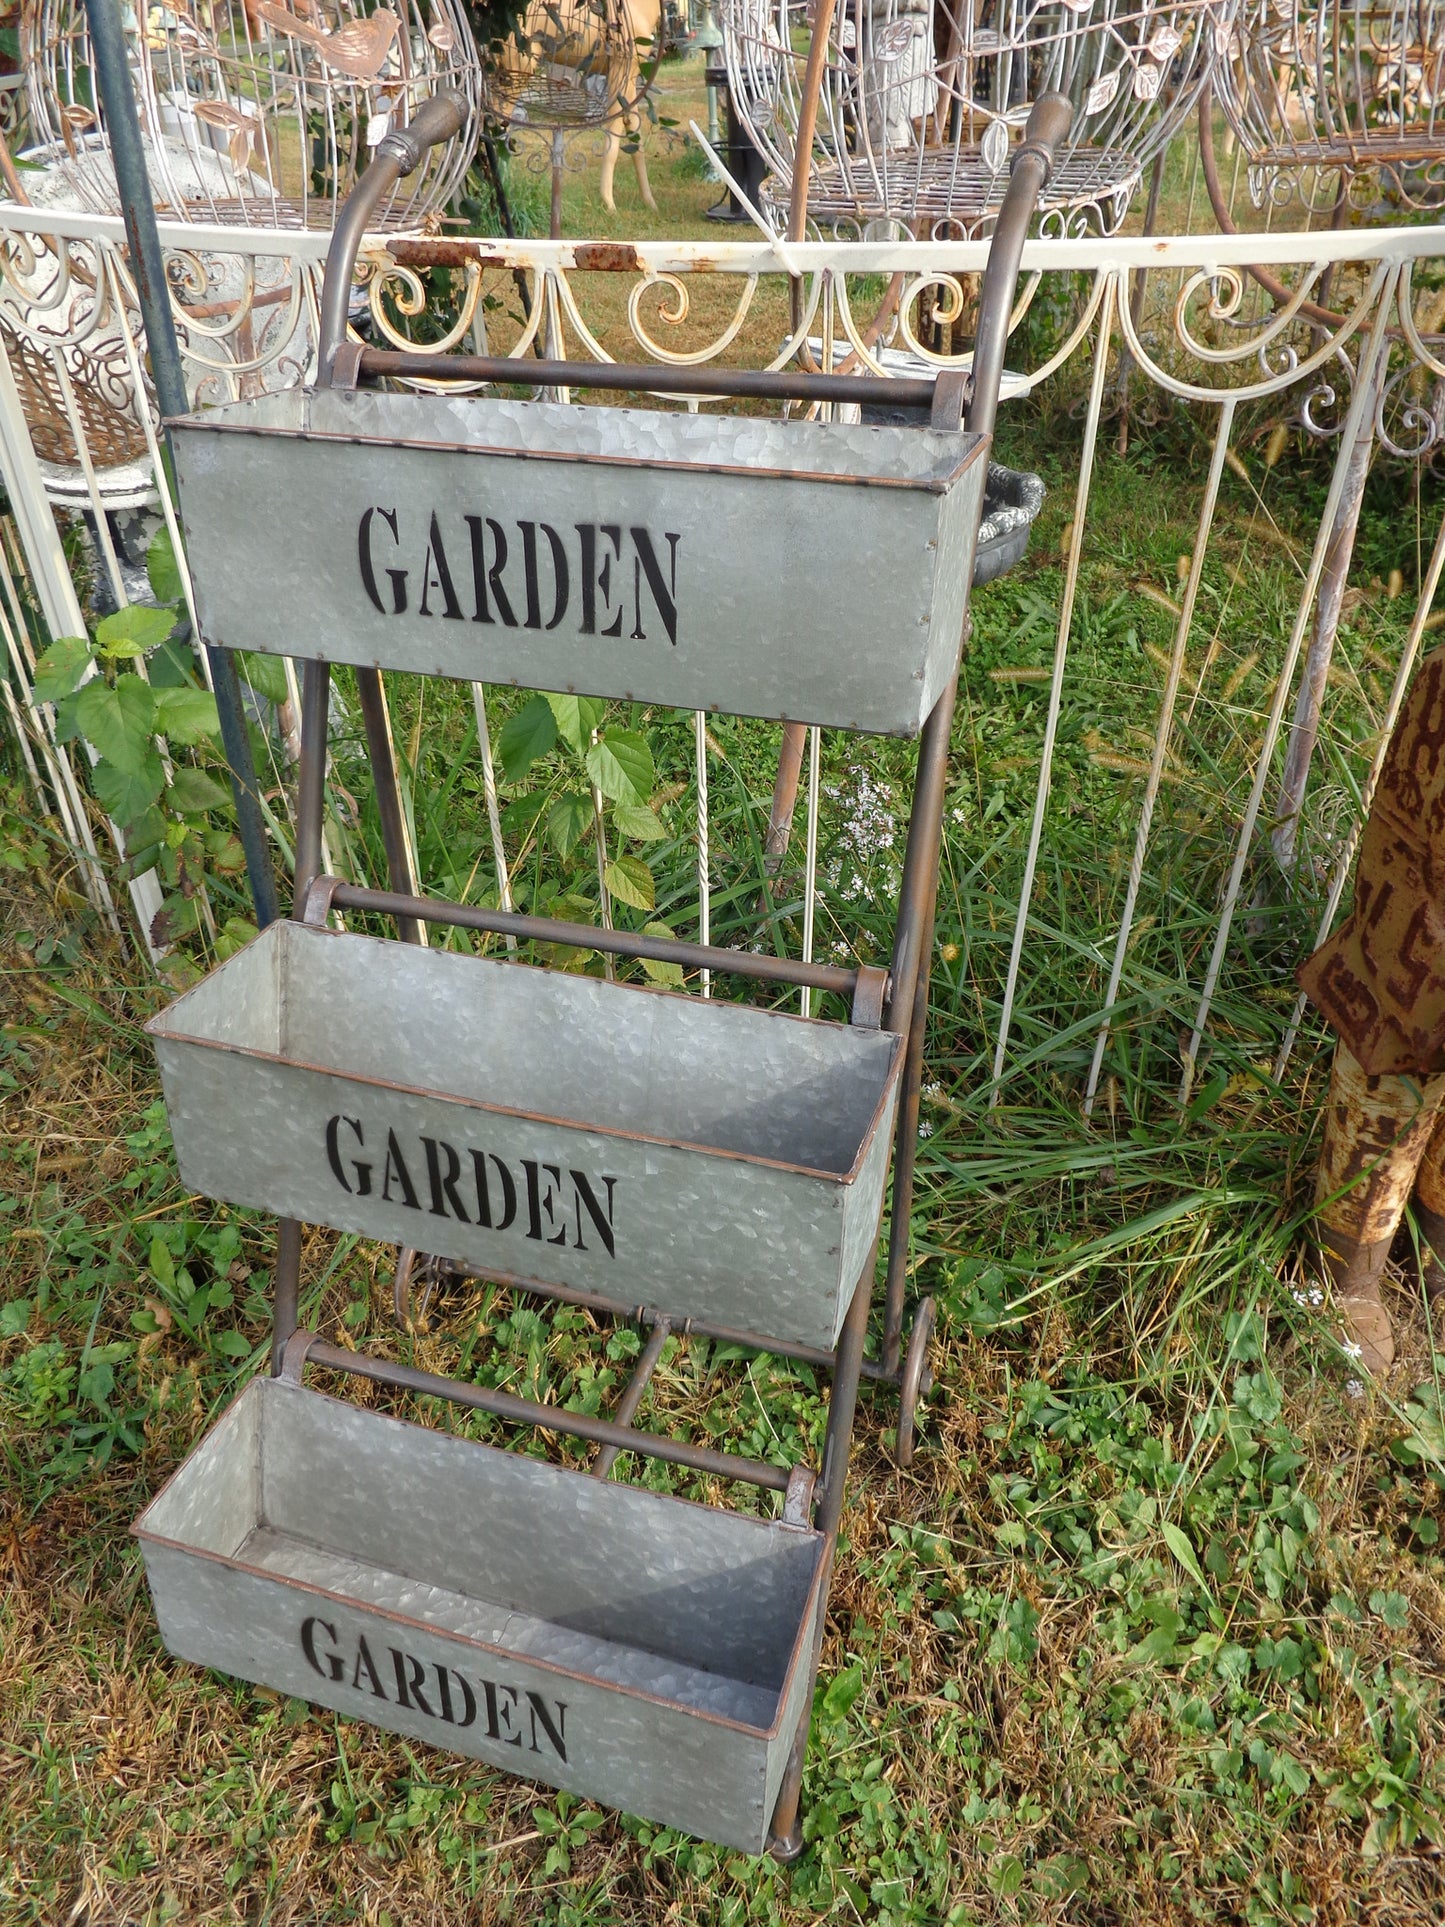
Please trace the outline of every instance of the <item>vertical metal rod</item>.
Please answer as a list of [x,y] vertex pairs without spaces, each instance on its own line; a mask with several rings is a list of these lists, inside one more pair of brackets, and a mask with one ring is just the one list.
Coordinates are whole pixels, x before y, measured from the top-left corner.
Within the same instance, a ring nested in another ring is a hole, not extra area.
[[1112,1012],[1122,975],[1133,925],[1155,809],[1171,738],[1175,711],[1219,488],[1232,433],[1236,401],[1230,396],[1222,403],[1214,448],[1198,522],[1186,590],[1181,607],[1163,693],[1153,752],[1131,859],[1126,893],[1100,1025],[1096,1039],[1085,1091],[1084,1117],[1092,1115],[1105,1053],[1112,1026]]
[[[797,1859],[802,1851],[803,1842],[798,1820],[802,1778],[811,1723],[811,1689],[815,1683],[820,1642],[815,1640],[809,1694],[779,1790],[769,1828],[768,1850],[775,1859],[786,1865]],[[821,1585],[825,1600],[831,1576],[829,1571]]]
[[[1445,569],[1445,517],[1443,515],[1423,581],[1416,610],[1392,688],[1371,767],[1362,789],[1358,813],[1336,861],[1330,892],[1315,938],[1315,949],[1329,936],[1353,866],[1355,852],[1377,788],[1386,755],[1414,668],[1426,624]],[[1283,1078],[1308,1001],[1302,992],[1295,1005],[1272,1072],[1276,1082]]]
[[[374,668],[359,668],[355,671],[391,890],[403,895],[415,895],[415,884],[387,707],[380,671]],[[422,925],[414,918],[402,917],[397,920],[401,940],[415,944],[423,941]]]
[[775,874],[787,850],[806,740],[806,724],[785,721],[764,852],[764,863],[767,874]]
[[[699,895],[699,942],[706,947],[711,943],[710,918],[710,808],[707,757],[707,724],[705,712],[698,710],[694,715],[695,753],[698,792],[697,813],[697,868]],[[705,968],[700,974],[701,993],[705,999],[711,997],[711,971]]]
[[[815,1517],[815,1527],[826,1536],[819,1596],[825,1603],[831,1583],[871,1300],[877,1249],[876,1238],[855,1291],[838,1345]],[[769,1828],[769,1851],[784,1864],[795,1859],[803,1846],[797,1815],[810,1726],[811,1689],[782,1781]],[[821,1610],[810,1654],[810,1688],[816,1677],[822,1646],[823,1627]]]
[[924,726],[920,746],[913,812],[909,822],[893,968],[895,988],[884,1024],[890,1031],[907,1033],[896,1128],[885,1297],[884,1368],[889,1374],[898,1371],[910,1240],[912,1196],[916,1164],[930,960],[950,738],[957,679],[951,680]]
[[1051,677],[1049,697],[1031,827],[1012,940],[994,1054],[989,1109],[996,1105],[1006,1060],[1010,1026],[1028,925],[1029,911],[1052,776],[1052,766],[1073,615],[1081,567],[1085,525],[1112,332],[1119,270],[1105,269],[1105,291],[1098,314],[1094,369],[1085,427],[1067,563]]
[[[158,404],[163,419],[186,414],[189,405],[173,320],[124,37],[119,0],[86,0],[92,55],[123,214],[134,282],[141,310]],[[257,922],[263,928],[280,913],[235,662],[230,652],[205,645]]]
[[[309,659],[304,663],[300,752],[298,764],[296,816],[296,844],[292,917],[298,920],[303,915],[308,888],[321,871],[330,684],[330,665]],[[299,1222],[284,1217],[278,1221],[276,1256],[273,1275],[273,1332],[271,1362],[272,1375],[280,1373],[285,1346],[299,1323],[299,1286],[302,1228]]]
[[[820,802],[820,765],[821,731],[818,726],[811,726],[808,733],[809,751],[809,783],[807,813],[805,859],[804,914],[802,957],[804,962],[812,963],[814,951],[816,908],[818,822]],[[804,1017],[810,1017],[812,1009],[811,987],[804,986],[801,998],[801,1012]]]
[[841,1515],[865,1340],[868,1326],[877,1249],[876,1239],[856,1288],[839,1341],[824,1446],[815,1517],[816,1528],[835,1539]]
[[[630,1425],[636,1414],[671,1332],[670,1321],[664,1316],[659,1316],[656,1321],[612,1418],[614,1425]],[[600,1480],[606,1480],[622,1449],[614,1445],[604,1445],[600,1449],[590,1471],[592,1476]]]
[[1276,808],[1276,824],[1270,837],[1278,866],[1287,873],[1294,868],[1300,816],[1321,720],[1325,690],[1332,660],[1375,441],[1376,419],[1388,366],[1388,355],[1378,361],[1364,415],[1350,453],[1344,490],[1332,521],[1317,601],[1315,619],[1293,715]]
[[1376,311],[1367,342],[1361,349],[1352,402],[1343,429],[1339,452],[1291,635],[1284,655],[1258,755],[1250,796],[1238,828],[1234,859],[1184,1061],[1177,1100],[1181,1109],[1187,1104],[1205,1028],[1222,968],[1243,878],[1253,846],[1260,808],[1310,613],[1318,588],[1332,528],[1343,493],[1350,459],[1373,387],[1377,361],[1388,350],[1387,321],[1396,296],[1400,268],[1387,266],[1376,285]]
[[292,916],[299,919],[304,911],[306,896],[314,879],[321,873],[325,766],[327,757],[330,667],[325,663],[307,659],[303,671],[302,713],[296,813],[296,846]]
[[286,1344],[299,1324],[299,1285],[302,1227],[298,1221],[283,1218],[278,1221],[276,1256],[273,1277],[273,1293],[274,1311],[271,1368],[272,1375],[279,1375]]
[[[495,770],[486,705],[485,685],[474,681],[472,688],[474,709],[482,768],[484,792],[498,885],[500,907],[509,913],[514,906],[511,882],[503,838]],[[516,937],[508,937],[507,944],[508,951],[515,955],[517,948]]]

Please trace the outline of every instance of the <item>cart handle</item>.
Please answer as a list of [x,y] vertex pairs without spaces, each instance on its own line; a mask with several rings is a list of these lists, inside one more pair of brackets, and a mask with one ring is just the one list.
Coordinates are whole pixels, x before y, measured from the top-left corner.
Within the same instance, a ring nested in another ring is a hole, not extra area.
[[442,355],[416,351],[379,349],[348,341],[333,356],[330,386],[341,391],[354,390],[362,376],[440,379],[553,388],[568,387],[677,396],[807,402],[878,403],[931,409],[931,428],[958,430],[968,392],[968,378],[962,370],[942,370],[937,379],[814,373],[793,367],[760,370],[719,367],[664,367],[650,364],[530,359],[514,356]]
[[464,96],[448,89],[426,99],[406,125],[388,132],[377,145],[376,156],[342,207],[332,238],[326,261],[320,312],[317,387],[329,387],[335,354],[346,338],[349,298],[356,259],[366,228],[380,201],[402,179],[414,171],[431,148],[453,138],[465,125],[471,112]]
[[328,875],[317,876],[307,888],[299,916],[309,927],[324,928],[333,910],[358,910],[418,921],[433,922],[526,940],[597,950],[629,958],[653,960],[791,986],[804,985],[851,999],[850,1023],[857,1028],[879,1030],[890,987],[889,972],[873,965],[838,966],[621,930],[608,930],[565,920],[463,904],[440,898],[371,889]]
[[972,388],[966,424],[971,432],[992,435],[1021,254],[1037,201],[1053,170],[1057,149],[1070,133],[1073,106],[1066,95],[1056,92],[1041,95],[1030,111],[1023,141],[1011,159],[1010,178],[991,241],[980,292],[972,368]]

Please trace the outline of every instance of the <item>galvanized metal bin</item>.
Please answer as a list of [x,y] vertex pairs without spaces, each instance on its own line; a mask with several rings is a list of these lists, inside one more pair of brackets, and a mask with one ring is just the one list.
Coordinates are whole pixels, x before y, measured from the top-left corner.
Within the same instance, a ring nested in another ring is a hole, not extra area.
[[832,1347],[873,1243],[880,1209],[902,1056],[893,1035],[279,921],[150,1022],[183,1183],[194,1191],[482,1266],[809,1345]]
[[254,1380],[136,1522],[162,1638],[170,1653],[749,1852],[762,1852],[781,1776],[809,1695],[811,1646],[821,1608],[823,1535],[606,1482],[338,1402],[283,1379]]
[[189,416],[170,424],[201,629],[206,641],[228,647],[865,730],[914,736],[956,667],[985,471],[984,438],[957,431],[816,423],[428,395],[294,390]]

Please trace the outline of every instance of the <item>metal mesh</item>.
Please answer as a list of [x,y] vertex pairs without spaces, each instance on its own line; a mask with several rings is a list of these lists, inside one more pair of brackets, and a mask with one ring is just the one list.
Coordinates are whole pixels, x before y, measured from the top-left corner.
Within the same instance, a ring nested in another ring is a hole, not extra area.
[[[443,206],[461,183],[475,143],[481,104],[481,64],[461,0],[391,0],[370,10],[351,0],[213,0],[194,9],[190,0],[166,0],[163,5],[126,13],[127,46],[155,192],[170,217],[234,225],[327,228],[383,133],[408,121],[420,103],[444,86],[462,93],[478,117],[453,140],[433,149],[383,210],[383,226],[416,226]],[[25,0],[20,34],[34,140],[52,156],[76,156],[87,134],[103,129],[83,0]]]
[[1427,210],[1445,206],[1445,5],[1439,0],[1396,0],[1384,6],[1350,0],[1250,0],[1234,22],[1221,30],[1216,86],[1223,106],[1249,160],[1251,190],[1256,203],[1287,198],[1303,175],[1322,172],[1370,195],[1381,190],[1410,207]]
[[[1034,100],[1047,91],[1063,91],[1075,105],[1073,129],[1040,205],[1056,226],[1112,232],[1122,220],[1142,170],[1187,115],[1205,78],[1219,26],[1231,22],[1238,0],[1166,0],[1159,5],[1115,0],[841,0],[833,20],[812,162],[809,208],[820,220],[899,220],[919,234],[977,234],[1003,198],[1010,154]],[[804,0],[723,0],[723,23],[729,76],[738,109],[774,172],[771,197],[776,207],[788,198],[810,27]]]

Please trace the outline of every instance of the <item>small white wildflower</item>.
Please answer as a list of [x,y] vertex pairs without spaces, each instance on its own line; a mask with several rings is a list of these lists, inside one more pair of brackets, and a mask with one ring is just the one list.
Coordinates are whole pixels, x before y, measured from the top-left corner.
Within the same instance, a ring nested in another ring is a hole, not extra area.
[[936,1081],[923,1086],[921,1092],[922,1101],[927,1104],[936,1106],[943,1105],[946,1101],[941,1084]]
[[1362,1381],[1352,1377],[1346,1383],[1346,1392],[1350,1398],[1357,1399],[1363,1396],[1364,1388]]
[[918,1134],[920,1139],[928,1139],[933,1133],[934,1127],[932,1123],[927,1121],[921,1121],[918,1128]]
[[1363,1355],[1361,1346],[1357,1343],[1352,1341],[1344,1341],[1342,1348],[1345,1356],[1355,1361],[1359,1361]]

